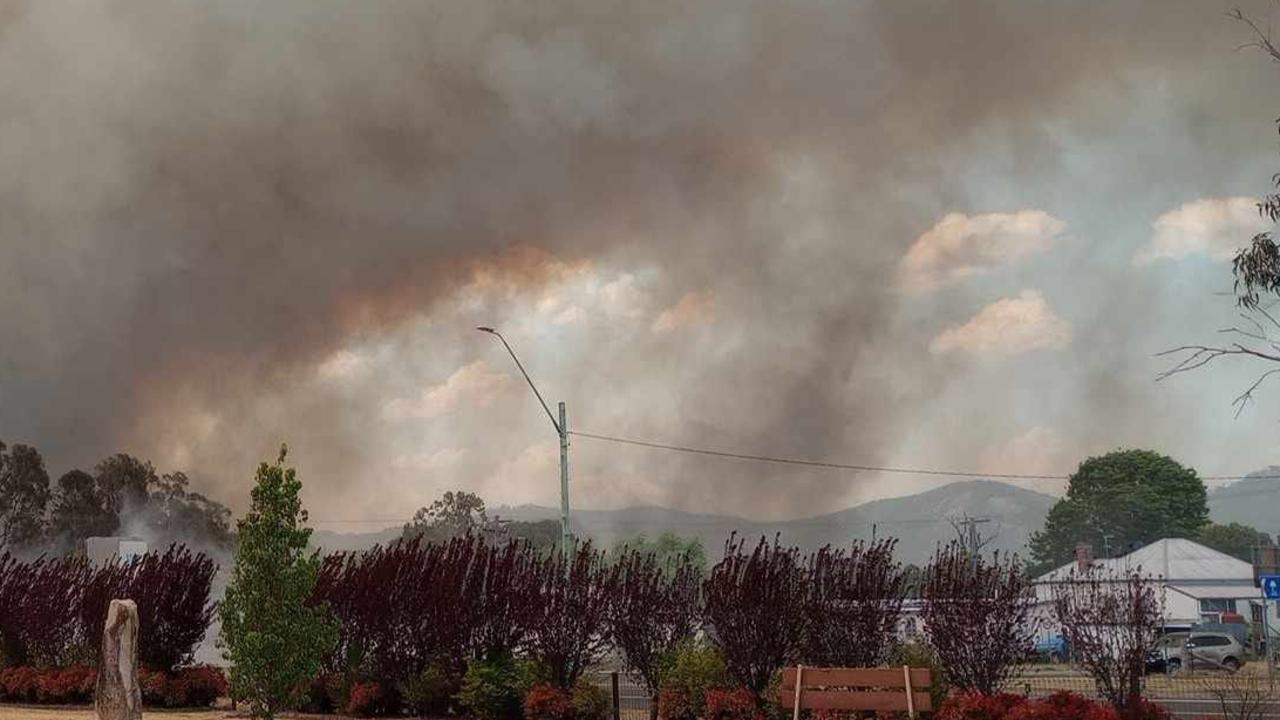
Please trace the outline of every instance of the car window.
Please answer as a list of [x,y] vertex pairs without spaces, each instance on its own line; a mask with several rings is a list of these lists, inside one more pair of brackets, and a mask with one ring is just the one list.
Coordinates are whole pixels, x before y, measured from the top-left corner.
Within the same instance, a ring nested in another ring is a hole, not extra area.
[[1207,635],[1205,636],[1195,636],[1192,638],[1196,647],[1220,647],[1230,644],[1229,638],[1222,636],[1215,636]]

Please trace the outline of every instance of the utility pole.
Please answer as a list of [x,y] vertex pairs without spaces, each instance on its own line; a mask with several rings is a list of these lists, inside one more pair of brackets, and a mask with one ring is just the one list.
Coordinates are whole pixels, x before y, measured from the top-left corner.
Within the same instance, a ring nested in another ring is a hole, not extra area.
[[956,532],[960,542],[975,563],[981,549],[990,543],[995,538],[983,539],[978,528],[979,525],[991,522],[991,518],[979,518],[971,517],[966,514],[960,518],[947,518]]
[[569,457],[568,452],[569,444],[565,401],[558,402],[559,420],[557,428],[559,433],[560,449],[561,520],[562,530],[562,551],[566,560],[570,555],[570,547],[572,540],[570,521],[569,488]]
[[568,451],[569,446],[566,407],[564,401],[558,402],[559,420],[553,414],[510,345],[498,331],[491,327],[479,326],[477,330],[493,335],[501,341],[546,413],[558,435],[560,447],[560,472],[562,544],[561,551],[566,561],[571,556],[572,536],[570,523]]

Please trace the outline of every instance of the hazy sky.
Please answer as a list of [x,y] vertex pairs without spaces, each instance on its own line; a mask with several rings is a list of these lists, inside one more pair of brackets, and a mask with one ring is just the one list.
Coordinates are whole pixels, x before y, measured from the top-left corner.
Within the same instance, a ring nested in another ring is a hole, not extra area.
[[[1230,404],[1259,368],[1232,362],[1157,384],[1162,348],[1211,340],[1235,319],[1228,256],[1260,226],[1252,202],[1279,168],[1280,67],[1238,46],[1249,38],[1218,0],[1130,2],[623,2],[7,2],[0,13],[0,439],[42,447],[54,475],[122,449],[189,473],[206,492],[242,510],[255,465],[288,441],[314,518],[336,530],[404,518],[446,489],[473,489],[491,503],[557,502],[556,436],[499,345],[474,325],[501,327],[551,402],[566,400],[573,429],[688,445],[843,462],[1027,473],[1067,473],[1086,455],[1120,447],[1153,447],[1210,474],[1243,473],[1276,461],[1280,386],[1235,420]],[[574,503],[588,508],[650,503],[779,519],[944,483],[690,457],[577,439],[572,450]]]

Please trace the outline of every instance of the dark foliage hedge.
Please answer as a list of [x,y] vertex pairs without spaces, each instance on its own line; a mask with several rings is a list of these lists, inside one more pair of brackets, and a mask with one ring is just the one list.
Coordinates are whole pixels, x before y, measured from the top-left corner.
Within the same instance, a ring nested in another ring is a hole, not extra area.
[[215,608],[209,597],[217,565],[209,558],[176,545],[163,552],[147,554],[131,561],[95,567],[82,557],[43,558],[23,562],[7,554],[0,555],[0,608],[0,664],[5,666],[64,667],[95,662],[107,608],[112,598],[129,598],[137,603],[140,618],[139,661],[144,667],[165,672],[190,662],[196,645],[204,638]]
[[[86,665],[75,665],[59,668],[8,667],[0,670],[0,702],[59,705],[80,705],[93,703],[97,672],[94,667]],[[148,707],[181,708],[208,707],[226,693],[227,683],[221,670],[207,666],[195,666],[171,672],[143,670],[140,677],[144,705]]]

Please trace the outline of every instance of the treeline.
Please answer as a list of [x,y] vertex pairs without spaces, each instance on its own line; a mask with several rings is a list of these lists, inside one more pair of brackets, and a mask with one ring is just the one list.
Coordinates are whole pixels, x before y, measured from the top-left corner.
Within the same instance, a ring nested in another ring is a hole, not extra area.
[[179,471],[159,475],[152,464],[126,454],[114,454],[95,465],[91,472],[73,468],[52,482],[37,448],[20,444],[9,447],[0,441],[0,548],[29,555],[45,552],[62,554],[82,549],[86,537],[140,534],[159,547],[178,541],[195,547],[228,551],[232,541],[230,510],[202,494],[190,491],[188,477]]
[[[734,537],[726,544],[724,557],[708,571],[690,554],[662,559],[650,549],[623,547],[609,554],[584,543],[569,555],[542,552],[522,540],[494,541],[470,534],[434,544],[415,537],[365,552],[330,555],[322,563],[310,605],[326,608],[338,626],[337,641],[329,650],[302,706],[309,711],[375,714],[464,712],[489,720],[530,717],[530,706],[591,704],[583,673],[605,656],[616,653],[668,717],[679,718],[683,707],[695,718],[705,711],[707,683],[673,677],[674,668],[690,665],[719,667],[706,681],[764,704],[782,666],[799,663],[821,666],[871,666],[903,660],[902,603],[912,588],[905,567],[895,560],[893,539],[808,552],[762,539],[752,544]],[[923,571],[925,593],[937,611],[925,614],[931,650],[916,651],[910,662],[936,657],[952,684],[991,692],[1031,650],[1027,581],[1013,560],[975,558],[950,545]],[[965,646],[977,641],[984,645],[976,660]]]

